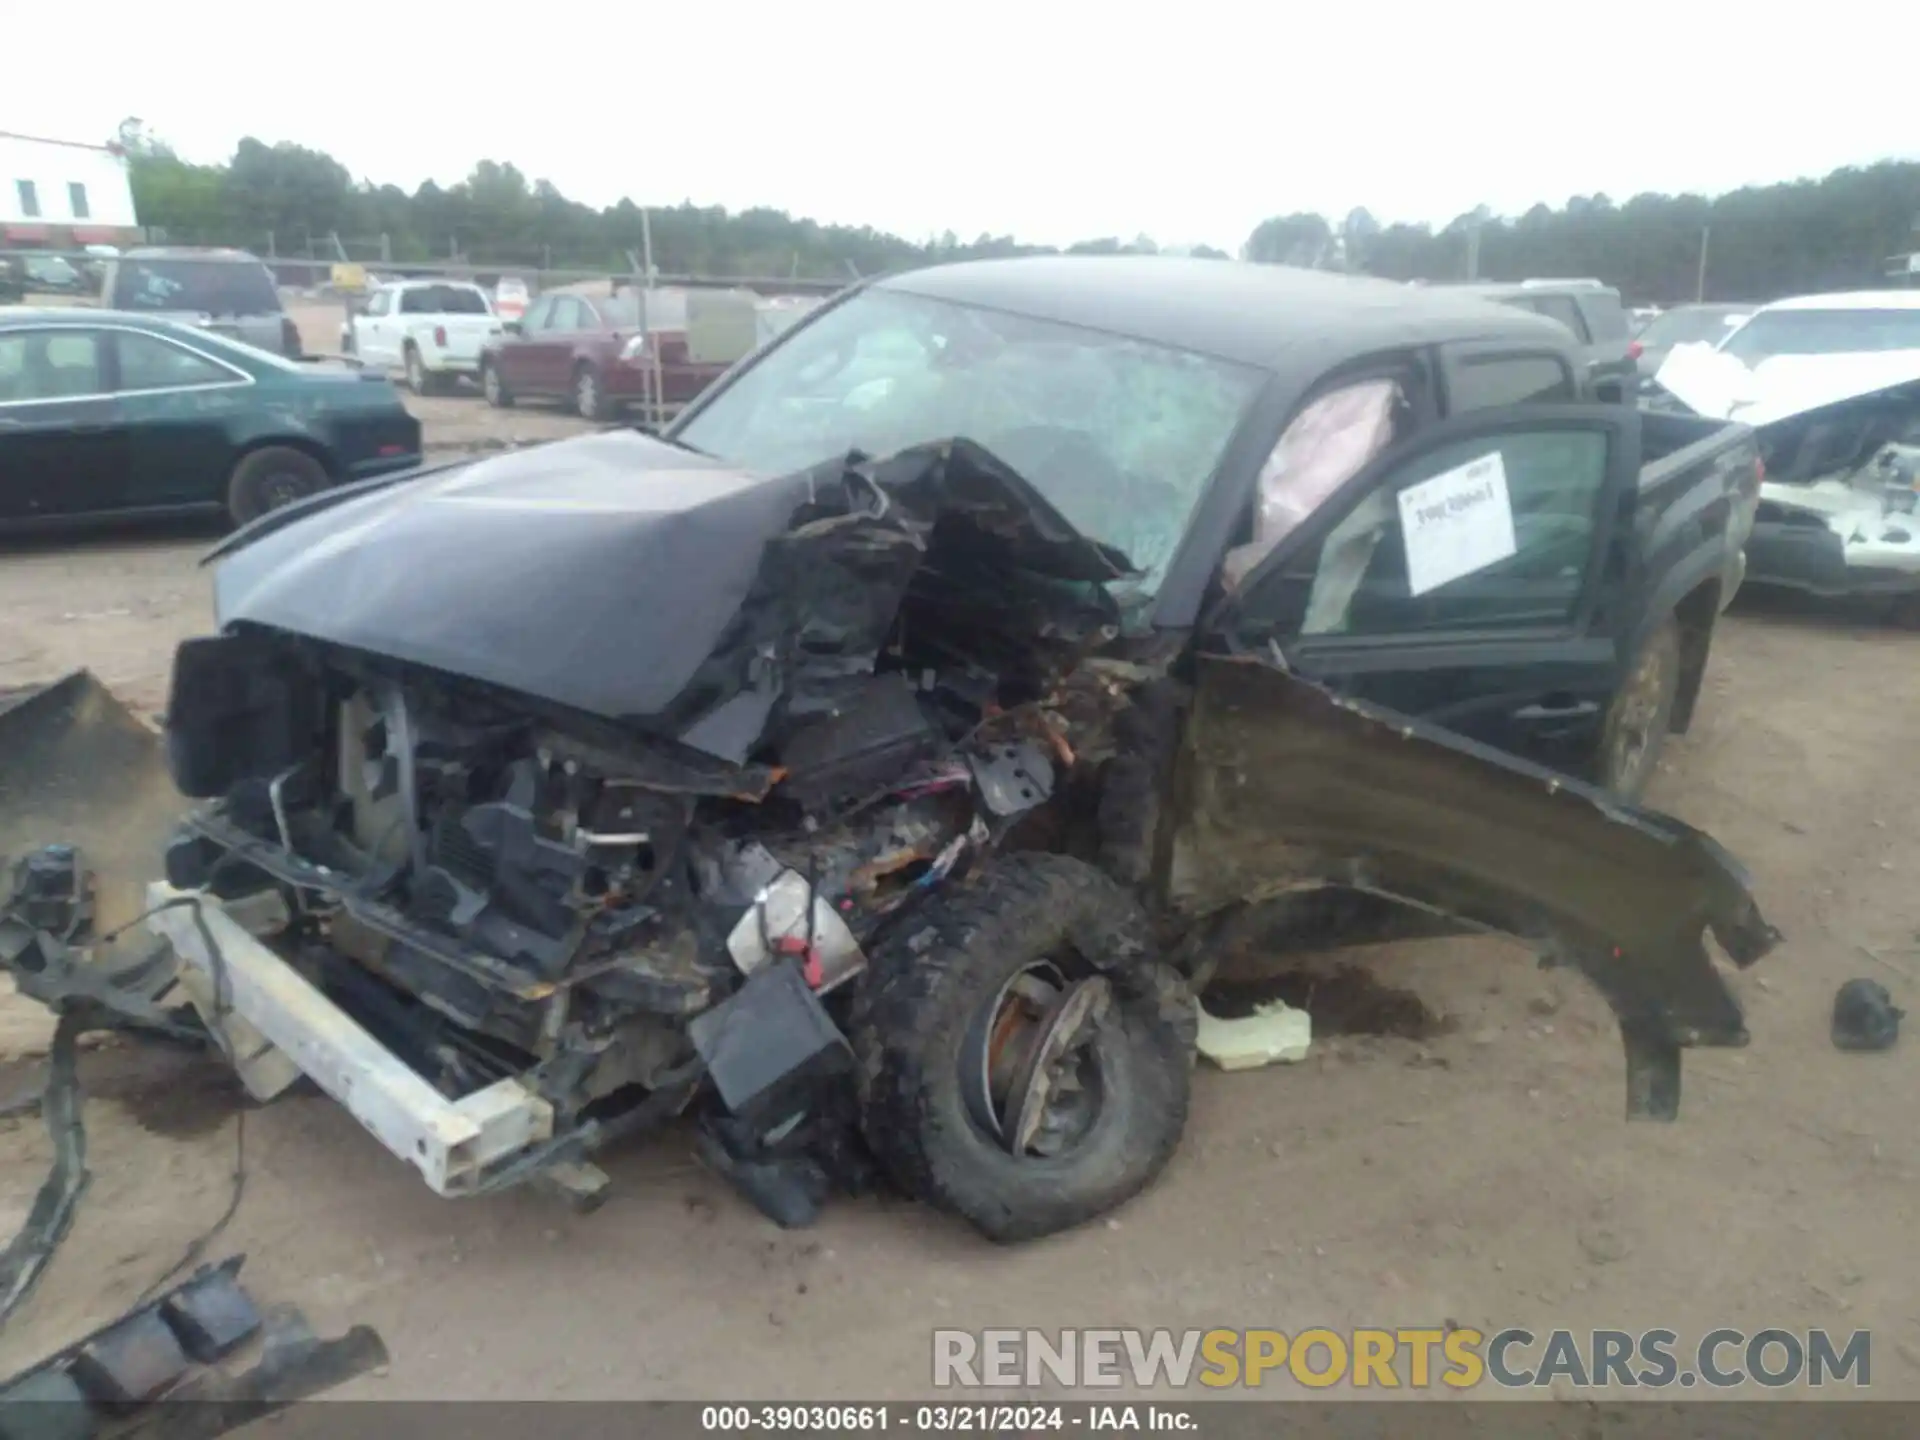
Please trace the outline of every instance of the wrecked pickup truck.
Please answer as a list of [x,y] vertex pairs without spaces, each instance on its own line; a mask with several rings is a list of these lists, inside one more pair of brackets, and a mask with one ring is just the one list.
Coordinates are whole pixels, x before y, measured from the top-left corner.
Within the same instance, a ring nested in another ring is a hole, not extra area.
[[[588,1200],[606,1184],[587,1157],[619,1136],[687,1113],[704,1157],[782,1224],[873,1171],[1004,1241],[1059,1230],[1125,1201],[1163,1168],[1183,1131],[1208,941],[1248,907],[1335,887],[1518,939],[1591,977],[1620,1017],[1630,1115],[1674,1116],[1683,1046],[1743,1044],[1743,1015],[1703,943],[1707,931],[1743,966],[1774,943],[1737,865],[1703,834],[1466,736],[1556,753],[1601,779],[1629,779],[1609,739],[1682,713],[1623,713],[1649,634],[1680,622],[1663,674],[1699,664],[1732,563],[1727,538],[1751,472],[1743,431],[1578,402],[1566,335],[1550,322],[1463,296],[1265,267],[1098,258],[962,264],[863,286],[822,307],[735,371],[661,437],[615,430],[312,498],[239,531],[214,556],[219,636],[184,642],[175,659],[165,743],[178,790],[201,800],[171,844],[153,915],[266,1095],[305,1071],[441,1194],[477,1194],[538,1176]],[[1452,728],[1336,693],[1341,686]]]
[[1920,623],[1920,294],[1907,290],[1806,296],[1762,306],[1738,331],[1716,346],[1676,346],[1655,377],[1655,404],[1704,416],[1737,420],[1754,427],[1766,469],[1748,553],[1752,581],[1827,596],[1883,596],[1893,601],[1897,617]]

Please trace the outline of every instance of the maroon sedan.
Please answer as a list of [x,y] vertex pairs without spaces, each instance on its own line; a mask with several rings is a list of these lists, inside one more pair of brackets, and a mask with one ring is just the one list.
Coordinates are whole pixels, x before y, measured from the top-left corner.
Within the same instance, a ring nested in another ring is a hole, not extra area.
[[729,361],[696,363],[691,357],[685,329],[642,327],[640,298],[631,288],[605,293],[549,292],[532,301],[520,322],[508,322],[481,353],[480,378],[487,400],[496,407],[510,406],[519,398],[563,399],[584,418],[597,421],[614,418],[624,407],[653,399],[656,348],[658,352],[659,400],[669,412],[687,403],[728,368]]

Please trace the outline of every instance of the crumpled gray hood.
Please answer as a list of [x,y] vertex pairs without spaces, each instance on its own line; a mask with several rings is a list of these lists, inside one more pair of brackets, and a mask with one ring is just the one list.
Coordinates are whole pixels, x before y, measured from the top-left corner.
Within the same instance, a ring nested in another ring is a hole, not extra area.
[[219,625],[252,622],[502,685],[607,716],[658,711],[686,679],[678,636],[713,635],[743,601],[760,556],[749,538],[777,533],[805,492],[803,485],[770,483],[635,433],[608,432],[499,455],[454,470],[357,494],[263,535],[226,556],[215,572],[215,610]]
[[829,678],[869,668],[940,520],[957,519],[967,557],[1026,573],[1087,582],[1125,574],[1126,558],[1081,536],[1024,480],[966,441],[923,446],[877,462],[842,459],[782,477],[755,476],[633,431],[606,431],[330,497],[288,520],[270,516],[224,548],[214,580],[219,625],[257,624],[500,686],[609,719],[631,722],[738,759],[742,735],[710,748],[690,727],[744,692],[789,699],[810,667]]

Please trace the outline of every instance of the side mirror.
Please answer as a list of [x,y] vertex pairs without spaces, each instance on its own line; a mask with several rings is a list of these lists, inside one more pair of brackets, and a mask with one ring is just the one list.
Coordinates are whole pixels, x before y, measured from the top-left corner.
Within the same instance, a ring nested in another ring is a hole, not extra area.
[[524,327],[521,321],[515,320],[508,320],[502,323],[502,332],[509,335],[519,336],[524,334]]

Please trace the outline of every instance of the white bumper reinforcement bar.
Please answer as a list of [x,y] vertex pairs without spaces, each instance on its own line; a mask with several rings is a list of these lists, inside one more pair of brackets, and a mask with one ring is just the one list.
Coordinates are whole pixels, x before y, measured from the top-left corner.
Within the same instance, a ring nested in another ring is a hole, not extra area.
[[[245,1021],[354,1116],[385,1148],[417,1169],[433,1191],[450,1197],[472,1191],[488,1170],[502,1160],[552,1137],[552,1107],[516,1078],[503,1079],[456,1102],[441,1094],[237,921],[217,900],[156,883],[148,887],[149,925],[204,982],[190,990],[223,996],[225,1008]],[[218,959],[208,953],[207,935],[218,949]],[[205,935],[195,919],[196,906],[205,924]],[[169,901],[191,902],[157,910]]]

